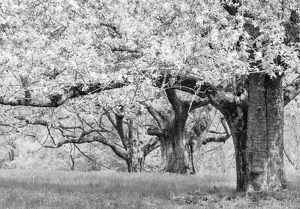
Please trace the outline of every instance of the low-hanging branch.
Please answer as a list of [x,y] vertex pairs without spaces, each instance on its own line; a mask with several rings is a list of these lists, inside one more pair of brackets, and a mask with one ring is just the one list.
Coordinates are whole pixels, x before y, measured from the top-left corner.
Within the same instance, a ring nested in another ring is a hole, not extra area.
[[60,106],[69,100],[76,97],[88,95],[98,93],[109,90],[121,88],[130,84],[127,81],[119,82],[112,81],[112,82],[106,84],[100,83],[87,83],[89,84],[78,83],[71,86],[69,85],[62,87],[62,91],[51,94],[43,99],[35,95],[31,94],[30,97],[27,95],[23,98],[10,98],[0,97],[0,104],[4,105],[17,106],[22,106],[45,107],[58,107]]

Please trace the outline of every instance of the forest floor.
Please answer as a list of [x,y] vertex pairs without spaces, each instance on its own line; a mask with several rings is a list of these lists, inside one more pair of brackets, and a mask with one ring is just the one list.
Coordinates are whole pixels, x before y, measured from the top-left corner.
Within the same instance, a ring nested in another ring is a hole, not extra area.
[[234,193],[235,179],[234,175],[219,174],[187,175],[156,174],[146,173],[131,174],[114,172],[94,172],[90,173],[76,172],[40,171],[16,170],[0,170],[0,208],[67,208],[99,208],[103,209],[108,208],[118,208],[122,209],[133,208],[160,208],[164,209],[168,208],[172,209],[179,208],[249,208],[270,208],[274,209],[293,208],[300,208],[300,174],[288,174],[289,186],[289,190],[266,195],[261,193],[249,196],[249,195],[238,194]]

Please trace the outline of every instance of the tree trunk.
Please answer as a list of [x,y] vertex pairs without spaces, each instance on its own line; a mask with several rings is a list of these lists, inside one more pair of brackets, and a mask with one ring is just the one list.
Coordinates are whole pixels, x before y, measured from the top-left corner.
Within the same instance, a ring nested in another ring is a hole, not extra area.
[[166,130],[164,130],[164,134],[159,137],[160,144],[161,148],[161,167],[164,172],[175,173],[179,173],[184,174],[188,172],[189,168],[188,158],[188,154],[186,146],[186,141],[184,129],[187,117],[181,117],[175,116],[172,121],[168,121],[166,126]]
[[128,156],[126,160],[127,165],[128,169],[128,172],[139,172],[143,171],[144,167],[144,163],[145,157],[140,144],[140,141],[136,139],[133,139],[129,140],[128,152]]
[[174,122],[171,122],[166,134],[165,142],[164,145],[167,146],[163,149],[164,153],[165,162],[164,171],[172,173],[179,173],[183,174],[187,173],[189,169],[188,162],[188,153],[186,149],[186,143],[185,134],[184,130],[187,117],[187,115],[181,117],[177,116],[176,115],[173,121]]
[[189,167],[191,171],[190,170],[190,174],[196,174],[196,169],[194,159],[194,152],[195,142],[193,138],[194,137],[192,137],[188,139],[187,144],[188,142],[187,146],[189,158]]
[[127,165],[127,169],[129,173],[140,172],[142,172],[144,168],[144,158],[130,158],[132,159],[127,159],[126,161]]
[[248,137],[246,145],[246,177],[245,186],[247,191],[270,191],[279,190],[286,187],[286,181],[283,163],[283,132],[284,118],[283,111],[284,105],[282,83],[282,77],[278,76],[274,78],[270,78],[268,75],[260,73],[249,74],[249,100],[247,136]]
[[220,110],[226,118],[230,128],[235,148],[237,179],[237,191],[272,191],[281,189],[286,187],[286,181],[283,163],[283,134],[284,116],[283,111],[284,105],[282,83],[282,77],[270,78],[268,75],[260,73],[253,73],[249,75],[249,90],[248,107],[232,106],[231,108],[227,107]]
[[243,108],[238,106],[234,106],[230,108],[225,109],[227,110],[225,111],[221,111],[225,117],[227,122],[230,129],[231,135],[232,136],[235,150],[236,166],[237,187],[237,191],[245,191],[246,187],[246,163],[247,165],[246,158],[246,153],[247,129],[247,108]]

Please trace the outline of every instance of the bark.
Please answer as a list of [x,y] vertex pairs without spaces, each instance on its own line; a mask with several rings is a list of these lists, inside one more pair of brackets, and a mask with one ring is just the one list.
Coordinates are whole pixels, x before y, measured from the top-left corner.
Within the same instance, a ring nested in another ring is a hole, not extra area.
[[141,158],[136,156],[133,156],[131,157],[127,159],[126,158],[127,169],[129,173],[140,172],[142,172],[144,168],[144,160],[145,160],[143,156]]
[[170,126],[167,134],[166,143],[166,154],[165,152],[166,160],[166,164],[164,168],[165,172],[176,173],[187,173],[189,169],[188,162],[188,155],[185,144],[185,137],[184,130],[187,117],[187,114],[186,116],[176,117],[174,119]]
[[284,104],[282,84],[282,79],[279,75],[277,78],[271,78],[266,74],[249,74],[249,106],[234,105],[220,110],[224,115],[230,128],[235,148],[237,180],[237,191],[270,191],[279,190],[286,187],[286,181],[283,164],[283,110]]
[[141,144],[141,143],[138,138],[133,138],[133,140],[129,143],[129,147],[127,156],[126,161],[128,168],[128,172],[142,172],[144,169],[145,162],[146,156],[154,150],[159,147],[159,142],[157,138],[153,139],[151,139],[144,144]]
[[164,136],[159,139],[161,139],[162,155],[163,163],[164,161],[163,169],[165,172],[176,173],[183,173],[181,174],[187,173],[189,169],[188,162],[188,154],[186,149],[185,126],[188,116],[189,104],[180,100],[177,96],[174,90],[166,90],[168,98],[172,106],[175,113],[172,119],[165,120],[164,128]]
[[235,150],[236,168],[236,174],[237,180],[236,185],[237,185],[236,189],[239,191],[245,191],[246,187],[246,164],[247,166],[246,158],[245,154],[246,154],[247,130],[247,108],[242,108],[238,106],[233,106],[231,110],[232,111],[223,111],[223,114],[226,119],[228,125],[230,129],[231,135],[232,136]]
[[[128,122],[128,133],[126,139],[127,143],[127,156],[126,160],[128,168],[128,172],[140,172],[143,170],[144,164],[144,159],[145,159],[142,147],[139,138],[139,134],[137,129],[136,133],[136,137],[135,135],[134,137],[133,122],[134,121],[130,120]],[[123,134],[119,135],[125,135],[124,132],[123,128],[122,130]]]
[[246,191],[270,191],[279,190],[286,187],[286,181],[283,162],[283,134],[284,116],[283,112],[284,104],[282,84],[282,77],[270,78],[268,75],[255,73],[249,76],[249,97],[248,124],[247,133],[248,137],[246,145],[246,171],[247,177],[246,182],[247,186]]

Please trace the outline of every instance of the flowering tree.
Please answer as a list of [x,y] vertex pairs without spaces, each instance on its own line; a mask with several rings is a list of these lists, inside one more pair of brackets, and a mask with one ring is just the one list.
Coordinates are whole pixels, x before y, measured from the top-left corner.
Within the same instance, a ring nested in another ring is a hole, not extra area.
[[[176,0],[160,1],[156,0],[140,1],[110,1],[100,2],[92,0],[86,1],[27,1],[19,2],[10,0],[1,4],[1,29],[3,33],[1,40],[1,94],[0,103],[6,105],[51,106],[56,107],[71,99],[79,96],[97,93],[131,84],[150,87],[152,78],[156,79],[156,86],[167,93],[175,113],[183,113],[183,107],[175,95],[179,90],[192,93],[200,106],[209,103],[222,112],[229,126],[235,144],[237,174],[237,190],[260,191],[278,190],[285,187],[286,183],[283,165],[283,108],[299,94],[299,79],[298,75],[299,59],[299,2],[295,0],[286,1],[228,0],[214,1]],[[182,147],[185,141],[173,135],[174,143]],[[182,129],[187,114],[175,123]],[[284,82],[284,78],[293,80],[289,83]]]

